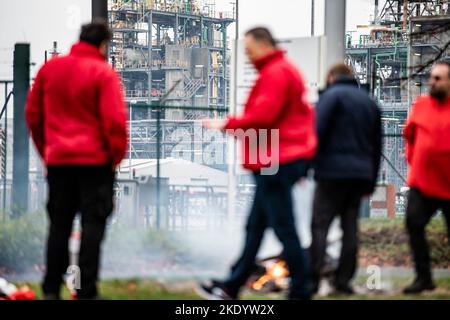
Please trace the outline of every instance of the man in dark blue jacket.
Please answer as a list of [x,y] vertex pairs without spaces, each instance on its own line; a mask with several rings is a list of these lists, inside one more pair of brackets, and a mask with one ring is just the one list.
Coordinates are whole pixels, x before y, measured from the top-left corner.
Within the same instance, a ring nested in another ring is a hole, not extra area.
[[381,119],[380,112],[375,102],[369,97],[367,93],[360,89],[350,67],[344,64],[337,64],[330,69],[327,78],[327,88],[321,95],[316,107],[317,118],[316,122],[319,141],[319,146],[314,165],[317,183],[313,206],[311,255],[312,274],[316,291],[317,290],[326,250],[326,241],[329,227],[335,217],[340,217],[341,227],[343,232],[342,247],[338,267],[335,273],[334,284],[336,291],[349,294],[354,293],[349,283],[355,272],[357,264],[357,223],[362,196],[372,193],[375,187],[380,163],[381,147]]

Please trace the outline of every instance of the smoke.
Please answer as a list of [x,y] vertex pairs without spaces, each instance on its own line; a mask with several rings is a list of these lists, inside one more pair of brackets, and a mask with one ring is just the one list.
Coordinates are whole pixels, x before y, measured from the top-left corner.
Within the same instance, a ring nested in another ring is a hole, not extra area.
[[[199,222],[196,227],[178,230],[158,230],[141,224],[133,225],[128,221],[114,215],[109,220],[102,248],[102,260],[100,274],[103,279],[126,278],[152,278],[160,280],[224,278],[241,253],[245,238],[245,228],[246,220],[251,204],[249,200],[243,212],[220,222],[214,221],[209,225]],[[304,179],[293,188],[293,195],[296,223],[303,248],[309,247],[311,241],[310,226],[313,194],[315,186],[311,180]],[[10,266],[14,273],[12,279],[39,281],[44,271],[42,255],[45,250],[45,235],[48,229],[41,227],[39,241],[21,241],[30,244],[34,249],[26,248],[28,252],[40,252],[39,256],[33,260],[20,258]],[[258,255],[259,259],[279,255],[282,251],[282,247],[271,230],[267,230]],[[208,206],[206,213],[220,212],[221,208]],[[73,254],[77,254],[77,243],[72,240],[70,248]],[[75,220],[74,225],[74,231],[79,230],[79,220]],[[24,263],[29,264],[29,268],[22,268]],[[29,230],[23,234],[26,239]],[[46,216],[42,213],[41,217]]]
[[[212,224],[208,227],[200,224],[197,228],[192,227],[186,230],[170,231],[161,231],[140,227],[136,228],[113,223],[109,228],[104,247],[102,275],[106,278],[141,277],[155,277],[159,279],[194,278],[199,279],[213,277],[222,278],[226,276],[230,268],[242,252],[245,236],[245,224],[251,202],[244,214],[229,218],[221,223]],[[297,228],[300,235],[302,246],[307,248],[311,242],[310,227],[312,200],[314,184],[311,180],[303,180],[294,187],[293,194]],[[271,230],[267,230],[261,247],[257,257],[262,258],[278,255],[282,252],[282,247]],[[208,212],[217,212],[216,208],[209,206]]]

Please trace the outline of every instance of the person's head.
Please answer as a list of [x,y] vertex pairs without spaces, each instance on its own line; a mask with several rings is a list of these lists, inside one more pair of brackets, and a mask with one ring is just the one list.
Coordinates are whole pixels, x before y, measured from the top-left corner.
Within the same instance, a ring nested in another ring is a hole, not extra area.
[[277,49],[277,45],[275,40],[270,32],[267,28],[262,27],[258,27],[248,30],[245,34],[245,50],[246,54],[251,62],[253,63],[264,57]]
[[86,42],[97,47],[104,55],[107,52],[108,44],[112,37],[112,33],[107,23],[104,19],[96,18],[90,23],[86,24],[82,26],[81,31],[79,38],[80,41]]
[[450,62],[446,61],[437,61],[433,66],[430,73],[429,82],[429,95],[441,101],[443,101],[450,96]]
[[354,75],[352,68],[344,63],[338,63],[334,65],[333,65],[329,70],[326,77],[326,82],[327,86],[331,85],[332,84],[337,80],[343,77],[353,77]]

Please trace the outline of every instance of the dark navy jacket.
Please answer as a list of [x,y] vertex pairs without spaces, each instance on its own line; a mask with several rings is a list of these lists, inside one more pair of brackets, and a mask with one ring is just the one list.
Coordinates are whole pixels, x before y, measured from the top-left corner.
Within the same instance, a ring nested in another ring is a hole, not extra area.
[[316,180],[343,179],[361,179],[369,182],[371,192],[374,188],[380,163],[381,149],[381,114],[376,104],[365,91],[361,90],[353,77],[342,77],[326,89],[321,95],[316,107],[316,123],[319,140],[318,151],[314,163]]

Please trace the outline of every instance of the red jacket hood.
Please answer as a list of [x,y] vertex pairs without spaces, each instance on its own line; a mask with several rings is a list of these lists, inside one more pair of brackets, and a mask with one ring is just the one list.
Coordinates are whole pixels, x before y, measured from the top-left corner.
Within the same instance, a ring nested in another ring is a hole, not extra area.
[[261,71],[267,64],[273,60],[280,59],[284,57],[284,53],[282,50],[278,50],[278,49],[273,52],[270,53],[255,61],[254,64],[255,68],[259,71]]
[[426,196],[444,199],[450,199],[450,141],[448,138],[450,135],[450,98],[444,102],[440,102],[436,99],[428,95],[417,98],[410,112],[404,131],[404,136],[406,139],[406,157],[409,164],[408,179],[408,184],[412,187],[418,188]]
[[[297,68],[284,58],[284,54],[281,50],[277,50],[256,61],[255,66],[260,70],[260,74],[248,96],[243,115],[237,117],[229,116],[225,129],[230,129],[229,133],[234,135],[240,140],[243,153],[242,163],[245,168],[256,171],[268,166],[262,162],[262,155],[267,155],[271,163],[285,164],[300,159],[310,159],[314,156],[317,145],[317,138],[315,130],[314,111],[306,99],[306,91],[303,79]],[[265,130],[271,133],[265,143],[256,136],[260,134]],[[252,143],[248,143],[249,139],[245,138],[245,132],[251,135],[255,132],[256,138]]]
[[83,41],[81,41],[72,45],[70,53],[72,55],[86,56],[90,56],[98,58],[102,60],[103,60],[107,59],[105,57],[97,47],[93,45]]
[[435,98],[428,94],[426,94],[422,97],[426,97],[433,103],[434,103],[438,106],[446,106],[450,105],[450,96],[448,97],[443,101],[441,101]]
[[119,76],[108,64],[98,48],[86,42],[78,42],[72,46],[70,54],[51,59],[39,70],[29,94],[25,113],[28,126],[37,149],[47,165],[104,165],[108,163],[118,165],[123,158],[127,150],[126,108]]

